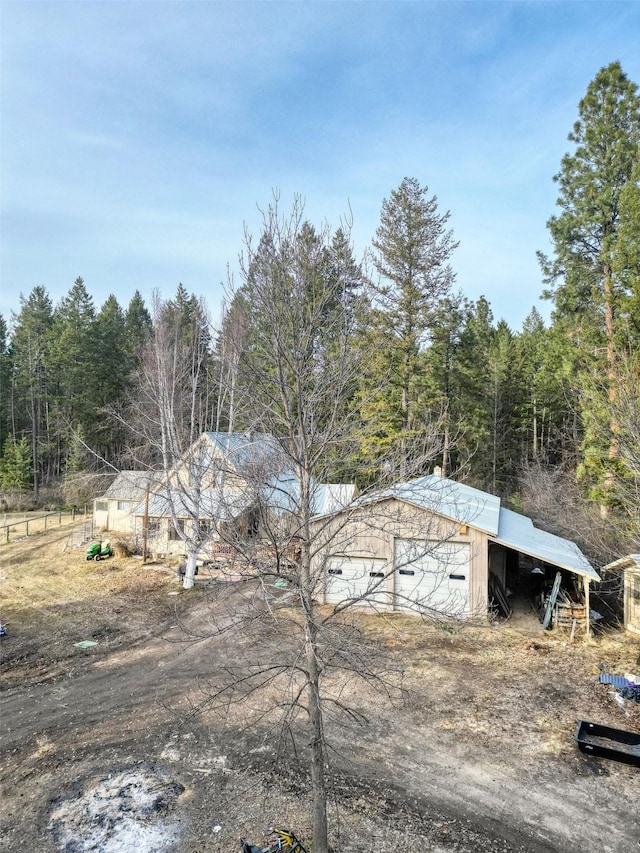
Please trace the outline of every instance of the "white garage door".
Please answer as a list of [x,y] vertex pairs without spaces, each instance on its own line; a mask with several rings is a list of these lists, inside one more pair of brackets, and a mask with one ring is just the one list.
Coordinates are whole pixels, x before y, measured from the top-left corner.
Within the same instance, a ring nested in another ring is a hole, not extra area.
[[367,595],[363,604],[372,603],[388,603],[388,596],[386,592],[387,581],[385,577],[385,571],[386,561],[381,559],[350,557],[332,557],[327,564],[327,570],[325,598],[326,603],[335,604]]
[[432,612],[457,617],[469,614],[470,544],[466,543],[397,539],[395,543],[394,606],[399,609],[407,609],[421,612]]

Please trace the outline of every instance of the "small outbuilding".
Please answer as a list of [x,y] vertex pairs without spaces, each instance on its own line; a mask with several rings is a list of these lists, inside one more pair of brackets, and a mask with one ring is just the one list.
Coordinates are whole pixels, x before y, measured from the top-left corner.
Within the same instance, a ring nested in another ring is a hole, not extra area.
[[144,498],[146,493],[153,490],[160,481],[160,473],[148,470],[124,470],[119,472],[104,494],[93,502],[93,526],[95,531],[116,531],[122,533],[132,533],[134,529],[134,510]]
[[314,576],[322,579],[324,602],[338,606],[349,601],[386,608],[462,618],[487,618],[497,598],[505,600],[520,591],[541,604],[563,589],[580,601],[584,629],[589,630],[589,584],[601,579],[575,543],[536,528],[530,518],[502,507],[499,497],[433,474],[360,499],[343,511],[313,519],[315,539],[320,545],[313,559]]
[[622,572],[623,589],[624,629],[640,635],[640,554],[630,554],[603,567],[603,573],[618,571]]

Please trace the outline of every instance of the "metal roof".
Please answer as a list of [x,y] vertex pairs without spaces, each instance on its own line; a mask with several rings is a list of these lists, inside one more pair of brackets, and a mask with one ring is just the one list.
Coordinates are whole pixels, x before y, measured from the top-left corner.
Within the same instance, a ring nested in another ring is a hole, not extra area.
[[353,500],[356,492],[356,488],[355,484],[317,484],[313,494],[313,511],[315,515],[324,515],[339,512],[349,506]]
[[458,522],[468,524],[491,535],[497,534],[499,525],[500,499],[495,496],[458,482],[436,475],[427,475],[418,479],[401,484],[374,496],[375,500],[386,497],[393,497],[413,503],[435,513]]
[[281,449],[273,436],[261,433],[244,433],[236,432],[228,433],[207,431],[204,434],[223,456],[238,467],[248,464],[254,464],[263,463],[281,455]]
[[636,568],[640,569],[640,554],[629,554],[614,561],[603,567],[602,572],[619,568]]
[[532,521],[528,517],[501,507],[499,517],[499,528],[497,534],[490,537],[492,541],[550,564],[599,582],[600,578],[576,544],[571,541],[539,529],[534,526]]
[[[352,502],[356,489],[355,484],[323,484],[312,480],[311,489],[311,509],[314,516],[329,514],[339,512],[344,509]],[[299,485],[297,477],[290,471],[284,470],[276,477],[272,478],[263,490],[263,499],[269,509],[294,513],[299,507]]]
[[163,476],[161,472],[149,470],[124,470],[119,473],[103,495],[103,499],[118,500],[140,501],[144,496],[148,488],[152,488],[160,482]]
[[361,502],[367,503],[392,497],[412,503],[434,513],[485,532],[492,541],[550,564],[598,581],[600,577],[575,543],[535,527],[530,518],[503,508],[498,497],[458,482],[436,475],[428,475],[364,497]]

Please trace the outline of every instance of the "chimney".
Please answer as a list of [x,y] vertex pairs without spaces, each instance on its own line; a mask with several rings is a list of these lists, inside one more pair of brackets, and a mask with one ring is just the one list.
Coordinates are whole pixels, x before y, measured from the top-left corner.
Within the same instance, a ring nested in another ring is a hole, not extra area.
[[434,476],[438,477],[442,477],[442,470],[441,466],[435,466],[433,472]]

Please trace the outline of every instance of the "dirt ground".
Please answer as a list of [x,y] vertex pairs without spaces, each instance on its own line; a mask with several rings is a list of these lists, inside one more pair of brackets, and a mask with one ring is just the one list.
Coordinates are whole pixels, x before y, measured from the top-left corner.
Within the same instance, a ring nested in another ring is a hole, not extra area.
[[[240,703],[224,705],[211,699],[237,664],[284,660],[292,653],[294,632],[258,618],[265,606],[250,583],[224,584],[199,575],[197,589],[183,593],[174,572],[161,565],[142,566],[140,559],[115,557],[95,564],[84,560],[84,548],[71,548],[68,530],[58,530],[0,547],[0,617],[10,624],[0,646],[0,850],[10,853],[62,851],[69,853],[219,853],[239,850],[240,835],[260,844],[266,826],[277,823],[292,827],[304,842],[310,841],[309,793],[304,744],[295,752],[287,741],[274,761],[276,717],[265,712],[273,687]],[[334,851],[401,851],[521,853],[621,853],[640,849],[640,768],[583,755],[574,744],[576,721],[583,718],[640,733],[640,708],[597,680],[601,667],[614,674],[640,671],[640,646],[631,636],[611,631],[589,642],[542,630],[532,615],[522,612],[505,624],[451,629],[405,616],[359,615],[359,628],[381,660],[402,678],[403,693],[389,699],[376,684],[350,680],[347,670],[333,674],[330,688],[357,716],[328,718],[327,737],[332,746],[330,830]],[[235,615],[256,612],[253,629],[229,630]]]

